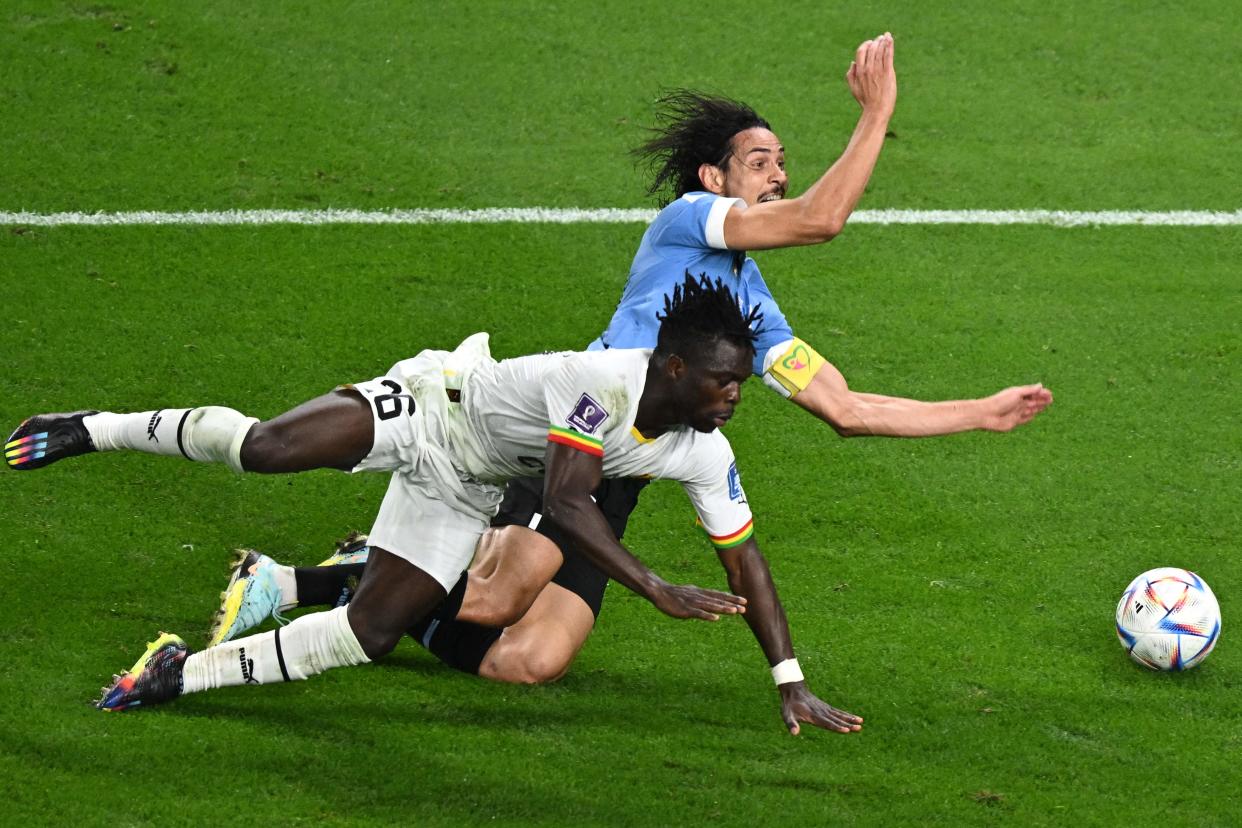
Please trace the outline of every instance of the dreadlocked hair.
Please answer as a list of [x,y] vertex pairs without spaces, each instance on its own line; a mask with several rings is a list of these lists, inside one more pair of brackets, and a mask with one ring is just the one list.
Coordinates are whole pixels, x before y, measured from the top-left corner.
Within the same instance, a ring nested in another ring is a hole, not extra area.
[[656,116],[658,125],[650,130],[653,136],[630,153],[649,167],[654,176],[647,195],[658,196],[667,188],[673,191],[672,198],[661,197],[664,203],[703,188],[698,174],[700,166],[705,163],[724,168],[732,150],[732,137],[745,130],[756,127],[771,128],[770,124],[745,103],[688,89],[675,89],[658,98]]
[[711,343],[722,339],[748,350],[753,354],[763,316],[757,305],[748,312],[742,309],[737,298],[719,278],[712,282],[705,273],[695,277],[687,270],[683,283],[675,286],[671,296],[665,295],[663,313],[656,313],[660,324],[655,352],[663,356],[675,354],[685,357],[698,353]]

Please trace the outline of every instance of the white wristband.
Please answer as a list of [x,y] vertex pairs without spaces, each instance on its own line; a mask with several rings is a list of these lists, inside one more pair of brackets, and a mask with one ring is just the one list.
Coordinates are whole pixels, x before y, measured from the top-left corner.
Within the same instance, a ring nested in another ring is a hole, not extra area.
[[798,662],[796,658],[792,658],[781,661],[770,669],[776,686],[788,683],[801,682],[804,678]]

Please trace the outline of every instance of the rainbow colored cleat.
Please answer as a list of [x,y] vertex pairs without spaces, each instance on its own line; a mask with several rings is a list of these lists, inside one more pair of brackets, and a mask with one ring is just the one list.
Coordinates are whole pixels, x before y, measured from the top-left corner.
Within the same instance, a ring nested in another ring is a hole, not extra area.
[[23,421],[9,437],[4,447],[6,465],[16,470],[31,470],[38,469],[65,458],[95,451],[95,447],[89,434],[82,421],[85,416],[97,414],[93,409],[69,413],[53,413],[37,415]]
[[161,632],[156,640],[148,644],[145,652],[129,671],[119,676],[115,676],[112,685],[103,688],[101,698],[94,704],[99,709],[111,712],[127,710],[138,706],[157,704],[173,699],[181,694],[183,667],[190,652],[184,641],[176,635]]

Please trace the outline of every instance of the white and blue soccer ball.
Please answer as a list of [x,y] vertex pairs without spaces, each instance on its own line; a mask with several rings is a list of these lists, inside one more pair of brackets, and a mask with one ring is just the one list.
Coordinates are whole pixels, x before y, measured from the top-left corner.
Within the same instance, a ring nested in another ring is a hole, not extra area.
[[1121,597],[1116,610],[1116,631],[1122,645],[1133,660],[1153,670],[1168,671],[1187,670],[1200,664],[1214,648],[1220,632],[1221,620],[1218,602],[1209,586],[1194,572],[1174,567],[1163,567],[1142,573],[1129,584]]

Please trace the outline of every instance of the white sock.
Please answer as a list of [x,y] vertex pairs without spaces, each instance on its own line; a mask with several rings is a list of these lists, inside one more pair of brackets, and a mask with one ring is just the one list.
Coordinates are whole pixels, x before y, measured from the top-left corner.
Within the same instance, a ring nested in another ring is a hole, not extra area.
[[298,607],[297,590],[297,585],[294,567],[276,564],[273,571],[273,578],[281,594],[278,610],[282,612]]
[[184,417],[192,409],[163,409],[154,411],[126,414],[106,412],[84,417],[82,421],[98,451],[129,449],[164,455],[181,455],[177,437],[180,424]]
[[190,409],[165,409],[138,413],[120,414],[108,412],[83,417],[83,423],[98,451],[128,449],[163,455],[179,455],[198,461],[225,463],[238,472],[242,471],[240,456],[241,444],[252,425],[259,421],[228,408],[217,406],[208,406]]
[[348,621],[346,606],[327,611],[311,613],[296,619],[284,628],[227,642],[191,655],[186,660],[183,672],[183,693],[192,693],[219,687],[249,684],[267,684],[304,679],[334,667],[355,665],[369,662]]

